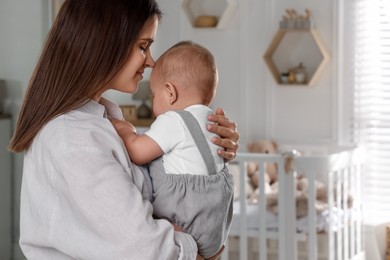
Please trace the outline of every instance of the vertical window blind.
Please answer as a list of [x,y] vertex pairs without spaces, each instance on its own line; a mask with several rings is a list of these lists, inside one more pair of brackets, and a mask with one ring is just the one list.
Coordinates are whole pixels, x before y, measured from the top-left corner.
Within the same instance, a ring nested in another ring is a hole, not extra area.
[[343,65],[344,85],[350,86],[351,98],[350,123],[346,129],[350,139],[353,143],[363,146],[366,151],[366,162],[363,181],[365,218],[390,221],[390,0],[344,0],[343,32],[345,32],[343,44],[344,60]]

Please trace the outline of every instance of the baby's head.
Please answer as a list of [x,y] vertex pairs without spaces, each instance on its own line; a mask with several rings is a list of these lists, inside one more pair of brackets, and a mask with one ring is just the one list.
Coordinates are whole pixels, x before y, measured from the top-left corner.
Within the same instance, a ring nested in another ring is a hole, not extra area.
[[178,109],[182,109],[190,105],[197,104],[203,104],[208,106],[214,98],[218,81],[218,74],[215,60],[212,54],[205,48],[197,44],[190,41],[183,41],[176,44],[169,49],[157,60],[151,75],[150,81],[153,98],[153,109],[156,116],[169,110]]

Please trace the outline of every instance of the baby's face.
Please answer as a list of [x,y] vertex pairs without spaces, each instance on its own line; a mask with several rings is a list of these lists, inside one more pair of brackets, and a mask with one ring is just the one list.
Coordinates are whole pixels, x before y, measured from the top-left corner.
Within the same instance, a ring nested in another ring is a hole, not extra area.
[[164,83],[160,79],[160,71],[159,69],[155,67],[152,71],[150,79],[150,84],[152,96],[152,100],[153,112],[156,117],[166,112],[170,109],[169,102],[169,93]]

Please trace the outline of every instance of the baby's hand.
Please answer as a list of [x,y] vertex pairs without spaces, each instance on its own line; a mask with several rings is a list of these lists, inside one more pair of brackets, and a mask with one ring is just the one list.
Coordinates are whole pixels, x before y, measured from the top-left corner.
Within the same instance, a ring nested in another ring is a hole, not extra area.
[[111,119],[111,123],[112,123],[115,129],[118,133],[121,136],[125,135],[125,134],[130,132],[132,133],[136,133],[136,129],[130,122],[122,120],[115,119]]

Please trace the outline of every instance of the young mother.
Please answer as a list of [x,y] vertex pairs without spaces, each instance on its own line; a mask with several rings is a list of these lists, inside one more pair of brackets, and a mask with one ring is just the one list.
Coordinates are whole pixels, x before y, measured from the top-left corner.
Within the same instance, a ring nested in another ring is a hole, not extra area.
[[[72,259],[198,259],[196,242],[187,233],[175,231],[171,223],[164,220],[152,219],[153,210],[150,201],[151,191],[148,180],[140,169],[131,162],[120,138],[110,122],[111,118],[122,119],[119,107],[100,96],[109,89],[130,93],[137,92],[137,83],[142,79],[145,68],[151,68],[155,65],[149,49],[154,40],[161,14],[155,0],[66,0],[52,28],[29,85],[10,146],[11,151],[25,153],[21,199],[21,224],[20,244],[26,258],[43,260]],[[220,155],[227,160],[234,158],[238,147],[238,134],[235,123],[229,121],[220,108],[215,114],[210,116],[210,131],[221,135],[212,141],[221,147]]]

